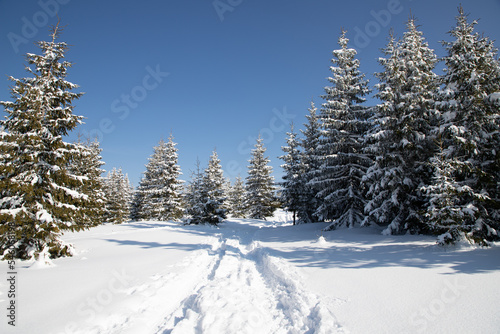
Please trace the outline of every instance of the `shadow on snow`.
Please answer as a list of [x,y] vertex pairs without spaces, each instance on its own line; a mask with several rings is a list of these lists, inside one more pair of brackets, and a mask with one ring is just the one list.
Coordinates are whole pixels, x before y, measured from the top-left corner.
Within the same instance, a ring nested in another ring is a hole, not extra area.
[[[173,223],[151,222],[136,222],[128,223],[129,226],[139,228],[169,228],[178,233],[238,239],[241,245],[248,245],[254,241],[261,242],[263,251],[273,256],[283,258],[301,267],[325,268],[349,268],[406,267],[427,269],[440,266],[448,267],[455,273],[472,274],[500,270],[500,247],[478,248],[441,247],[434,244],[435,238],[427,236],[382,236],[379,229],[371,228],[342,229],[326,232],[320,232],[326,224],[281,225],[271,221],[244,219],[231,219],[215,227],[204,225],[185,225]],[[149,242],[130,240],[106,239],[110,242],[146,248],[179,249],[189,251],[203,249],[210,250],[212,246],[208,244],[168,243]],[[317,242],[320,235],[326,239],[322,242]],[[300,241],[299,245],[286,244]],[[268,243],[279,243],[276,247]]]

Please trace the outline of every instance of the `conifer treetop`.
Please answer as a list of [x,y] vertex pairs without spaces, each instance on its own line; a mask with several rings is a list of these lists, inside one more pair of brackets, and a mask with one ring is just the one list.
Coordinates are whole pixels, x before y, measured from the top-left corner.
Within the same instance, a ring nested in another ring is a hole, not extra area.
[[[70,91],[80,87],[66,80],[67,70],[73,64],[63,60],[68,47],[66,42],[55,42],[61,31],[59,23],[51,29],[51,42],[41,41],[36,43],[42,51],[41,55],[26,53],[26,59],[29,65],[24,68],[34,77],[17,79],[11,76],[8,78],[16,84],[11,90],[11,96],[16,100],[0,102],[5,108],[9,115],[3,125],[10,131],[16,131],[22,133],[27,133],[31,131],[38,131],[43,128],[47,130],[46,134],[55,137],[67,135],[72,130],[82,123],[83,116],[74,115],[72,101],[81,97],[84,93],[77,93]],[[37,124],[28,120],[21,114],[27,112],[41,121]],[[34,64],[34,68],[29,67]]]
[[364,74],[360,73],[359,68],[360,64],[359,60],[355,58],[357,54],[356,50],[348,47],[349,39],[346,37],[347,31],[342,28],[340,37],[338,39],[338,44],[342,48],[332,51],[334,57],[331,61],[335,66],[331,66],[332,77],[326,78],[333,86],[324,88],[326,95],[322,96],[326,101],[323,105],[323,109],[346,110],[355,104],[359,104],[367,101],[363,96],[369,94],[368,81],[364,80]]

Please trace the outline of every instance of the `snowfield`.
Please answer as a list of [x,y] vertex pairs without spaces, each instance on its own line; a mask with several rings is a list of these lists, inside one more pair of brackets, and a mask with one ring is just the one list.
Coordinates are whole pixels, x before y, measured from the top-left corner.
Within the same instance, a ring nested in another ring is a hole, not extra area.
[[[185,226],[171,222],[132,222],[119,225],[104,225],[85,232],[66,234],[63,239],[76,247],[75,257],[54,260],[50,263],[18,262],[17,311],[16,328],[7,325],[7,279],[0,280],[0,306],[3,311],[1,333],[252,333],[498,333],[500,326],[500,245],[487,249],[464,246],[444,248],[435,245],[435,238],[424,236],[382,236],[376,228],[344,229],[322,233],[320,229],[328,224],[313,224],[292,226],[286,213],[282,212],[267,221],[244,219],[229,219],[218,228],[207,226]],[[0,263],[3,273],[7,272],[7,262]]]

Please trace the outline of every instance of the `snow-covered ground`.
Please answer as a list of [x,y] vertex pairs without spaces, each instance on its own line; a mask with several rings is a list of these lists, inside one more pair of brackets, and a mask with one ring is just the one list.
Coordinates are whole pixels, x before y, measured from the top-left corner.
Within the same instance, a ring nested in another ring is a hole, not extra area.
[[[283,212],[266,221],[232,218],[218,228],[206,226],[188,226],[167,222],[133,222],[120,225],[104,225],[85,232],[65,234],[64,240],[75,245],[75,257],[54,260],[52,265],[29,262],[17,262],[17,316],[15,329],[7,325],[7,278],[0,280],[0,307],[3,311],[0,333],[275,333],[498,333],[500,328],[500,246],[479,250],[466,246],[450,248],[436,247],[434,238],[423,236],[382,236],[377,229],[344,229],[321,233],[322,224],[292,226]],[[8,271],[6,261],[0,263],[2,273]]]

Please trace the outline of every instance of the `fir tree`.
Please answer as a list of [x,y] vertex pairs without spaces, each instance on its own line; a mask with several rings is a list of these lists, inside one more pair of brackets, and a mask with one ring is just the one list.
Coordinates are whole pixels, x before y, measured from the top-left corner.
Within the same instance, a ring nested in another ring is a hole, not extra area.
[[299,149],[299,142],[297,135],[294,131],[294,127],[292,122],[290,132],[287,133],[287,146],[283,146],[282,149],[285,154],[279,158],[285,162],[281,166],[284,171],[282,186],[281,197],[280,199],[286,208],[293,213],[293,223],[295,226],[297,213],[302,207],[302,198],[304,191],[303,167],[301,161],[301,153]]
[[134,211],[134,218],[149,219],[164,221],[180,219],[182,216],[181,193],[180,194],[182,182],[177,178],[182,174],[178,162],[177,149],[171,134],[167,142],[160,141],[158,146],[154,147],[154,152],[146,166],[146,170],[142,179],[135,198]]
[[186,191],[184,196],[184,200],[186,207],[185,211],[187,218],[186,222],[189,224],[199,224],[203,223],[204,214],[203,195],[202,191],[203,185],[203,174],[201,171],[199,159],[196,164],[196,170],[192,172],[191,177],[191,181],[186,188]]
[[136,190],[132,192],[132,198],[130,210],[130,216],[131,220],[136,221],[147,219],[147,217],[143,216],[144,198],[144,192],[142,188],[142,186],[144,182],[144,177],[139,181],[139,185],[138,185]]
[[321,203],[317,213],[322,219],[334,221],[327,229],[331,229],[343,225],[351,227],[362,222],[364,217],[363,213],[365,202],[361,179],[372,162],[363,151],[363,136],[368,129],[368,113],[366,108],[359,104],[365,102],[364,96],[369,93],[368,82],[359,70],[359,60],[355,59],[357,51],[347,47],[349,41],[346,37],[346,31],[343,30],[338,41],[341,48],[333,51],[332,63],[337,66],[330,67],[333,76],[328,79],[333,85],[325,88],[324,102],[321,112],[322,131],[321,146],[323,158],[318,177],[312,180],[313,184],[319,189],[318,194]]
[[388,58],[379,58],[384,71],[376,74],[381,82],[375,86],[380,91],[375,95],[384,102],[378,106],[375,119],[376,125],[371,136],[372,142],[368,150],[376,156],[375,164],[368,170],[364,180],[369,187],[368,195],[370,199],[365,208],[367,215],[366,224],[375,223],[385,226],[384,234],[403,233],[407,231],[418,232],[422,230],[423,220],[420,213],[424,209],[425,199],[419,188],[431,177],[427,163],[433,152],[433,138],[431,134],[431,125],[434,121],[434,100],[437,87],[437,77],[433,70],[437,61],[434,51],[429,47],[415,23],[415,18],[410,18],[407,23],[407,29],[401,41],[396,41],[392,33],[385,53]]
[[[500,161],[499,156],[500,139],[499,124],[500,106],[496,98],[500,91],[500,66],[496,49],[491,40],[473,31],[477,21],[469,23],[462,7],[460,7],[456,27],[449,33],[455,40],[451,42],[443,42],[448,54],[444,59],[446,67],[442,82],[443,86],[438,95],[438,107],[442,114],[439,131],[445,148],[434,164],[434,183],[424,189],[430,194],[430,205],[428,209],[429,225],[437,233],[442,233],[441,241],[453,243],[464,236],[469,240],[483,245],[490,241],[498,239],[500,230],[499,179]],[[458,214],[449,215],[448,201],[438,200],[443,197],[453,197],[453,208]],[[447,178],[444,184],[443,173]]]
[[[28,64],[26,70],[33,76],[20,79],[9,77],[14,84],[10,91],[14,101],[1,102],[8,114],[1,124],[5,130],[0,147],[4,163],[0,167],[0,251],[6,259],[11,257],[25,259],[48,255],[52,258],[71,255],[71,247],[60,240],[61,234],[65,231],[76,231],[89,227],[84,221],[78,218],[78,209],[88,201],[88,195],[79,191],[84,181],[80,175],[74,175],[68,165],[81,153],[76,145],[64,141],[63,137],[80,124],[82,117],[73,114],[73,100],[77,99],[83,94],[71,92],[78,86],[66,80],[67,70],[72,64],[63,60],[68,47],[65,42],[55,42],[61,30],[58,25],[51,30],[51,42],[42,41],[37,43],[42,51],[41,55],[28,53],[26,57]],[[8,239],[9,234],[13,235],[15,239]],[[9,246],[14,252],[7,253]]]
[[78,219],[80,219],[82,224],[89,226],[101,225],[104,221],[105,205],[106,201],[104,185],[102,174],[105,171],[101,168],[104,164],[101,155],[102,150],[96,138],[93,142],[89,139],[82,141],[79,139],[76,144],[79,154],[75,155],[70,162],[69,168],[72,173],[80,176],[81,182],[77,190],[79,192],[87,195],[87,201],[77,208],[78,212]]
[[268,165],[270,161],[267,157],[264,156],[266,149],[263,144],[263,140],[259,135],[255,147],[252,151],[252,157],[249,161],[248,174],[246,181],[247,197],[246,202],[250,218],[257,219],[264,219],[267,217],[272,216],[276,208],[276,201],[274,193],[275,189],[274,184],[274,178],[272,175],[272,167]]
[[182,181],[178,179],[182,174],[180,167],[178,164],[178,150],[176,147],[177,144],[173,142],[173,137],[171,134],[167,142],[166,157],[166,167],[164,174],[165,182],[164,180],[165,187],[164,189],[166,196],[164,196],[165,201],[164,204],[164,214],[163,219],[174,219],[176,220],[181,218],[183,214],[181,191],[182,189]]
[[223,202],[223,206],[222,207],[225,211],[226,212],[226,216],[231,214],[232,212],[230,201],[230,196],[232,189],[232,187],[231,182],[229,178],[225,178],[223,184],[222,188],[223,192],[224,193],[226,198],[225,199]]
[[458,160],[454,160],[447,158],[448,151],[443,148],[442,142],[440,142],[439,151],[430,161],[434,171],[433,181],[431,185],[422,187],[429,198],[428,208],[425,216],[428,222],[430,230],[439,235],[438,240],[439,244],[446,244],[453,243],[464,237],[465,230],[463,226],[474,226],[475,222],[479,219],[480,213],[476,206],[470,204],[476,201],[483,202],[486,196],[474,192],[472,188],[456,180],[456,170],[463,170],[470,167]]
[[228,202],[231,212],[232,217],[237,218],[245,218],[247,213],[246,200],[245,202],[246,196],[246,192],[244,183],[241,177],[237,176],[228,194]]
[[316,213],[319,207],[319,202],[317,196],[317,189],[313,186],[312,181],[318,174],[322,159],[320,147],[321,127],[317,113],[317,109],[315,106],[313,101],[311,102],[310,108],[308,108],[309,114],[305,116],[309,123],[304,124],[306,130],[301,130],[303,137],[301,143],[302,151],[302,155],[301,159],[303,168],[302,177],[302,181],[304,186],[301,201],[300,208],[298,211],[299,222],[309,223],[320,220]]
[[120,224],[126,221],[130,218],[130,202],[132,198],[131,190],[131,186],[126,175],[124,175],[121,169],[112,168],[114,169],[109,173],[105,179],[106,209],[105,217],[107,222],[116,224]]
[[128,213],[128,219],[130,219],[133,206],[133,201],[135,196],[135,190],[129,178],[127,173],[125,174],[124,175],[124,183],[123,181],[124,187],[123,185],[124,191],[124,198],[126,205],[126,206]]
[[224,187],[225,181],[221,165],[216,151],[214,150],[209,160],[208,166],[205,170],[202,180],[202,187],[201,187],[203,211],[203,222],[216,225],[222,222],[226,217],[226,211],[224,208],[224,203],[226,199],[226,195],[224,191]]

